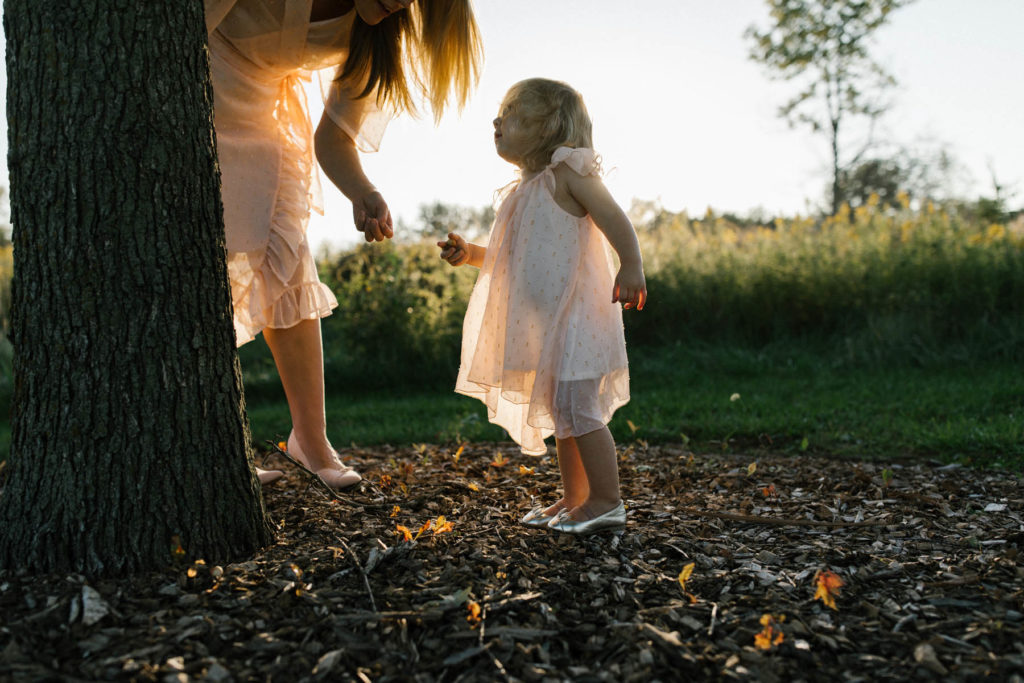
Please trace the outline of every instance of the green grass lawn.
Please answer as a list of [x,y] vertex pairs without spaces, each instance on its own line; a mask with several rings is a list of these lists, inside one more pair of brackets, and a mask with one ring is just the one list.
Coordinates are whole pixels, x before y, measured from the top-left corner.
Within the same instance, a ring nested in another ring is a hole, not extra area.
[[[1019,470],[1024,468],[1024,378],[1017,363],[1005,360],[944,361],[931,356],[926,365],[847,363],[828,345],[778,345],[762,349],[697,344],[658,349],[630,347],[633,400],[616,414],[611,426],[617,441],[686,442],[696,451],[749,451],[759,449],[869,459],[925,457]],[[488,423],[482,402],[455,394],[448,384],[387,393],[332,391],[327,404],[329,436],[338,446],[506,440],[504,431]],[[262,362],[255,373],[247,370],[247,403],[253,438],[257,446],[287,436],[290,425],[286,402],[275,378]],[[0,421],[0,452],[7,454],[11,439],[9,420]],[[8,416],[10,398],[0,395]]]
[[[836,362],[825,349],[780,347],[757,350],[703,346],[665,349],[632,349],[632,401],[618,412],[611,426],[617,440],[686,441],[697,451],[766,449],[794,453],[805,452],[867,459],[925,457],[1020,469],[1024,463],[1024,376],[1010,362],[931,362],[926,366],[872,366]],[[338,444],[359,444],[505,440],[504,431],[487,423],[483,403],[452,393],[450,385],[407,392],[358,394],[336,393],[327,400],[329,436]],[[282,394],[269,388],[269,381],[248,402],[254,441],[259,443],[286,435],[290,424]]]

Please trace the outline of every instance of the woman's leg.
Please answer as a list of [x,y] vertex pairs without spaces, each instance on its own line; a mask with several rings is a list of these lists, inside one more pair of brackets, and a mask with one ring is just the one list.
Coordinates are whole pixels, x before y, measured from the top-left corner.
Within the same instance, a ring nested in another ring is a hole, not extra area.
[[565,439],[556,439],[557,458],[563,486],[563,497],[544,511],[543,515],[552,516],[564,508],[571,509],[579,505],[588,498],[589,490],[586,474],[581,461],[578,447],[574,438],[570,437]]
[[319,319],[303,321],[292,327],[280,329],[268,328],[263,330],[264,337],[273,355],[285,392],[292,420],[294,434],[310,469],[316,471],[326,468],[337,467],[333,449],[326,434],[324,372],[322,343]]
[[570,518],[575,521],[583,521],[605,513],[618,506],[621,501],[618,473],[617,458],[614,441],[608,427],[604,427],[575,438],[582,467],[585,472],[589,493],[586,500],[570,511]]

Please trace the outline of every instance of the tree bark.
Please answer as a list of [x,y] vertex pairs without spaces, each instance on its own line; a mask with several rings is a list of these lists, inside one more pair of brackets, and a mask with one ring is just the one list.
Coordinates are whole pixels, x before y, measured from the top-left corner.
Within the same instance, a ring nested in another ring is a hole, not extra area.
[[164,566],[183,549],[186,557],[223,561],[250,555],[272,539],[252,461],[231,313],[202,0],[80,0],[75,3],[5,0],[4,15],[7,48],[9,147],[14,255],[12,330],[15,381],[9,480],[0,497],[0,567],[110,575]]

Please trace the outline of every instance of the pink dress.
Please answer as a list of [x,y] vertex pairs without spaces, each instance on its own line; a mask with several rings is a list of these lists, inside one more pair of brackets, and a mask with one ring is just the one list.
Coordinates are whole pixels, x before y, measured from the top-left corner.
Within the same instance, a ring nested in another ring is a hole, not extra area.
[[594,150],[560,147],[554,152],[551,164],[540,174],[518,185],[500,204],[488,243],[486,255],[469,302],[464,323],[461,363],[455,391],[481,399],[487,406],[489,420],[507,430],[525,453],[535,455],[546,453],[544,439],[552,434],[559,438],[584,435],[607,424],[615,410],[629,401],[629,384],[621,306],[611,302],[615,270],[607,240],[589,216],[577,217],[566,212],[554,201],[554,167],[563,162],[580,175],[599,173]]
[[356,101],[357,89],[332,82],[334,74],[347,56],[348,42],[355,11],[329,21],[309,22],[312,0],[205,0],[214,100],[215,125],[221,174],[229,278],[231,283],[237,345],[245,344],[266,327],[288,328],[304,320],[327,316],[338,303],[330,290],[320,282],[305,231],[311,210],[322,211],[313,145],[313,128],[305,99],[304,85],[317,70],[329,69],[330,86],[324,111],[365,151],[375,150],[390,116],[376,107],[374,95]]

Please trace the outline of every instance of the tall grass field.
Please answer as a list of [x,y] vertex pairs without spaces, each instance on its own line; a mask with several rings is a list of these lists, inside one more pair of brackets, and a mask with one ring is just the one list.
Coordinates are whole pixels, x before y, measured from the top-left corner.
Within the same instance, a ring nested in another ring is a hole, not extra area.
[[[625,312],[634,399],[611,424],[618,440],[683,440],[698,449],[765,448],[858,457],[930,457],[1020,468],[1023,461],[1024,382],[1019,373],[1024,355],[1024,220],[993,224],[931,204],[912,206],[905,196],[898,207],[884,207],[875,201],[826,219],[794,217],[754,225],[709,213],[697,219],[664,211],[651,213],[637,224],[648,277],[649,303],[643,312]],[[330,435],[338,444],[505,439],[502,431],[488,424],[482,404],[451,393],[458,365],[462,318],[477,271],[450,267],[439,259],[433,236],[404,242],[401,235],[392,243],[362,246],[320,260],[321,275],[341,304],[323,324]],[[258,340],[240,349],[254,440],[272,439],[288,430],[287,408],[267,348]],[[0,400],[10,401],[9,348],[1,358]],[[0,425],[0,447],[7,453],[9,425]]]

